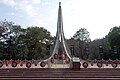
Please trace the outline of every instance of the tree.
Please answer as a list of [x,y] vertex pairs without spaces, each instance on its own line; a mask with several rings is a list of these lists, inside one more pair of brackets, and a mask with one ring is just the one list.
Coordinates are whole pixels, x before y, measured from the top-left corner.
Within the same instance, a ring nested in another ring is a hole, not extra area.
[[90,38],[89,37],[90,35],[86,28],[82,28],[80,29],[73,35],[73,39],[78,40],[79,41],[79,45],[82,57],[81,55],[81,58],[85,58],[84,57],[86,58],[85,54],[82,53],[84,53],[83,50],[85,46],[84,47],[84,43],[90,42]]
[[2,45],[1,49],[0,50],[1,50],[0,54],[1,52],[1,57],[4,57],[4,59],[17,59],[17,54],[18,56],[17,51],[17,49],[16,49],[19,44],[17,42],[18,38],[21,34],[22,30],[21,32],[22,29],[20,25],[16,25],[12,22],[10,22],[5,19],[4,21],[0,21],[0,28],[1,26],[0,30],[1,28],[0,33],[0,41]]
[[73,38],[76,39],[77,39],[84,42],[89,42],[90,40],[89,35],[90,37],[90,35],[86,28],[82,28],[80,29],[74,34]]
[[108,34],[108,40],[110,44],[111,47],[117,46],[115,47],[119,48],[120,46],[120,26],[118,27],[116,26],[112,28]]
[[31,26],[33,27],[28,27],[27,29],[21,28],[21,26],[20,25],[16,25],[11,22],[4,20],[5,21],[0,21],[0,59],[38,59],[42,58],[47,54],[42,54],[46,51],[46,47],[47,43],[51,43],[53,42],[52,37],[50,34],[50,32],[46,29],[42,28],[44,27],[40,27],[34,26],[36,27]]
[[[112,28],[111,27],[110,31],[107,36],[108,36],[108,40],[110,44],[111,48],[111,51],[110,58],[114,60],[115,59],[120,59],[120,52],[119,54],[120,46],[120,26],[118,27],[116,26]],[[115,54],[115,50],[116,48],[116,52]]]
[[29,51],[28,55],[28,59],[33,59],[31,58],[36,59],[37,59],[45,57],[45,54],[42,54],[46,51],[46,47],[47,43],[50,43],[51,41],[51,37],[50,32],[43,28],[44,27],[40,27],[34,26],[36,27],[29,27],[26,29],[26,33],[25,42],[27,46]]

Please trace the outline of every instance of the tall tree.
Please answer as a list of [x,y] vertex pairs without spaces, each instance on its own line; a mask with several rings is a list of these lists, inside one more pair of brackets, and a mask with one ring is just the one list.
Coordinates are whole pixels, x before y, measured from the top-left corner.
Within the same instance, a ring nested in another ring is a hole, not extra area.
[[112,28],[111,29],[107,36],[108,36],[108,40],[110,44],[111,48],[111,52],[110,57],[112,59],[120,59],[120,26],[118,27],[116,26]]
[[84,47],[84,43],[90,42],[90,38],[89,37],[90,35],[86,28],[82,28],[80,29],[73,35],[73,39],[80,41],[79,42],[79,46],[81,53],[80,52],[81,58],[87,58],[87,57],[84,53],[83,55],[84,51],[83,53],[84,50],[83,50],[85,46]]
[[11,29],[13,24],[13,22],[11,22],[4,20],[5,21],[1,21],[0,24],[0,25],[2,29],[1,32],[2,30],[0,38],[0,41],[2,44],[1,52],[2,50],[1,54],[1,57],[4,57],[4,59],[11,59],[15,54],[14,55],[15,48],[14,50],[15,44],[15,43],[12,33]]
[[30,59],[34,58],[35,59],[41,58],[45,56],[45,54],[43,54],[46,49],[45,46],[46,48],[47,43],[51,42],[51,37],[50,32],[43,28],[44,27],[39,27],[35,26],[37,27],[31,27],[27,28],[25,42],[26,40],[26,44],[28,47],[29,51],[28,58]]
[[108,34],[108,40],[110,43],[111,47],[117,46],[115,47],[119,48],[120,46],[120,26],[118,27],[116,26],[112,28]]
[[90,37],[90,35],[86,28],[82,28],[78,30],[73,36],[74,39],[77,39],[84,42],[89,42],[90,40],[89,35]]
[[5,21],[0,21],[0,59],[39,59],[45,56],[47,54],[43,54],[46,50],[46,44],[48,43],[52,43],[52,38],[49,31],[48,30],[43,28],[44,27],[29,27],[26,29],[21,28],[21,26],[20,25],[16,25],[11,22],[4,20]]

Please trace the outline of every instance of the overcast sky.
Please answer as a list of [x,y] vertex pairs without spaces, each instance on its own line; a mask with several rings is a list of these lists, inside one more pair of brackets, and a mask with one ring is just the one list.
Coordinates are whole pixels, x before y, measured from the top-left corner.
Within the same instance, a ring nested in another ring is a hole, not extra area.
[[57,22],[58,12],[59,2],[61,2],[63,18],[63,25],[65,37],[68,38],[72,37],[75,33],[75,32],[81,28],[87,28],[87,29],[90,33],[90,37],[93,41],[93,39],[101,38],[108,34],[108,33],[112,27],[120,25],[120,0],[0,0],[0,20],[8,19],[6,20],[11,21],[12,21],[16,23],[17,24],[21,25],[26,28],[27,27],[32,25],[34,26],[38,26],[43,27],[50,31],[53,37],[54,36],[56,35],[57,26]]

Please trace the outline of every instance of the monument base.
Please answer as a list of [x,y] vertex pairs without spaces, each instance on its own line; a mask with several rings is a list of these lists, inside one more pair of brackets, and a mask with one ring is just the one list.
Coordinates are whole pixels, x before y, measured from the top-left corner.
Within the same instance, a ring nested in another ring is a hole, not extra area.
[[78,57],[74,57],[72,58],[73,62],[73,70],[80,70],[80,65],[81,67],[80,63],[80,59]]

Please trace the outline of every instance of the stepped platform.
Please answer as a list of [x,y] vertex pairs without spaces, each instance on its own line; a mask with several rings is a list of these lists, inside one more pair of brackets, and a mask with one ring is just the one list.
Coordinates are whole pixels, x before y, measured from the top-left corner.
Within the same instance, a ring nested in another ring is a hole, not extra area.
[[3,68],[5,69],[0,69],[0,80],[44,80],[42,79],[47,80],[55,79],[64,80],[69,80],[67,79],[72,80],[78,79],[81,80],[120,80],[120,69],[118,68],[82,68],[79,70],[75,70],[68,68],[5,68],[7,69]]

